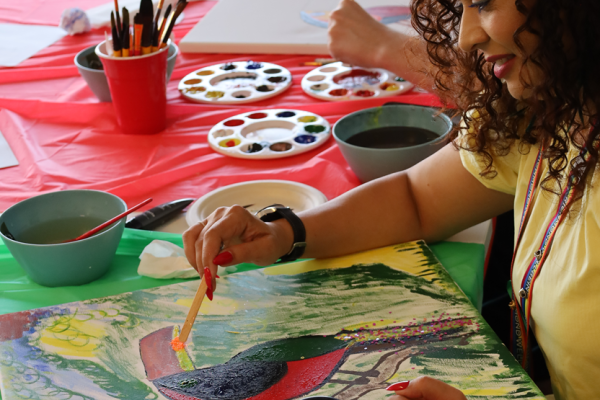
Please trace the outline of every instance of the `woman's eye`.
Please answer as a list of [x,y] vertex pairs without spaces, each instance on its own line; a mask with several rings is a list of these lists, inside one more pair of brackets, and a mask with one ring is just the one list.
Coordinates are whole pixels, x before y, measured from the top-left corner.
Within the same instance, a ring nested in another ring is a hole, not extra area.
[[472,2],[471,6],[470,4],[469,7],[470,8],[477,8],[478,10],[478,12],[482,12],[490,2],[490,0],[484,0],[482,1],[476,2]]

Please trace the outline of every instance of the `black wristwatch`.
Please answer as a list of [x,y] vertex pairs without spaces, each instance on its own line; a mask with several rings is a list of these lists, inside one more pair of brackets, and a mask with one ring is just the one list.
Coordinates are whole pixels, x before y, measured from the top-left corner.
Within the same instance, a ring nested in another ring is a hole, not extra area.
[[294,236],[294,242],[290,251],[279,259],[276,263],[280,263],[293,261],[299,258],[303,255],[306,245],[306,233],[304,225],[301,220],[290,208],[280,204],[273,204],[258,211],[255,215],[264,222],[271,222],[283,218],[287,220],[291,226]]

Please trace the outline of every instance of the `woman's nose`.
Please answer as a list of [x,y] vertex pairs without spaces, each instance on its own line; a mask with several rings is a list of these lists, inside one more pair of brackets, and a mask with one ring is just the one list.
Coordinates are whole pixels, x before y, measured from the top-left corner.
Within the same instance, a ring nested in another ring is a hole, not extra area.
[[465,7],[463,13],[460,26],[458,45],[464,52],[470,52],[478,49],[478,46],[488,41],[489,37],[481,25],[480,22],[479,11],[475,8]]

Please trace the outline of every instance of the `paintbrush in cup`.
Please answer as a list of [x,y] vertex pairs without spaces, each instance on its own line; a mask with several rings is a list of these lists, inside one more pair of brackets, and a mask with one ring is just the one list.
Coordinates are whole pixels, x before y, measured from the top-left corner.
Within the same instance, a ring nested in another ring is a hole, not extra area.
[[166,9],[164,15],[160,24],[160,28],[159,30],[157,26],[157,31],[156,40],[153,44],[153,52],[154,50],[154,46],[159,47],[160,39],[162,36],[166,26],[168,20],[171,13],[171,8],[172,8],[171,4],[169,4]]
[[141,16],[141,21],[143,25],[143,29],[141,39],[141,46],[142,54],[147,54],[151,53],[152,49],[153,25],[154,22],[153,13],[154,12],[152,2],[151,0],[141,0],[139,13],[137,14]]
[[185,8],[187,4],[187,0],[180,0],[177,4],[175,10],[172,14],[169,19],[168,26],[162,38],[160,46],[162,48],[167,46],[167,42],[170,36],[175,23],[180,14],[182,13]]
[[111,28],[112,34],[113,50],[113,54],[112,52],[113,57],[121,57],[122,53],[121,48],[121,40],[119,39],[119,35],[117,27],[115,23],[114,11],[111,11]]
[[152,201],[152,198],[149,198],[134,206],[122,213],[114,217],[98,226],[83,234],[74,239],[67,240],[62,243],[67,243],[76,241],[84,239],[89,237],[93,235],[112,224],[128,215],[132,212],[149,203]]
[[123,27],[121,36],[122,50],[122,56],[127,58],[130,54],[130,43],[129,20],[129,13],[127,8],[123,7],[122,11],[123,19]]

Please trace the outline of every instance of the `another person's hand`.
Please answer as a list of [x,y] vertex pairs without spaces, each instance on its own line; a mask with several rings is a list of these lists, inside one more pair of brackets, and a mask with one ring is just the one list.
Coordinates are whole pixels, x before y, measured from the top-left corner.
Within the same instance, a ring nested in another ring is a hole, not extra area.
[[265,223],[241,206],[236,205],[231,207],[222,207],[216,210],[205,220],[189,228],[183,235],[184,251],[189,262],[202,276],[205,268],[209,268],[213,280],[213,285],[208,287],[216,288],[214,278],[217,274],[217,265],[226,266],[246,262],[262,266],[272,265],[279,257],[288,252],[293,240],[293,234],[290,226],[285,219],[271,223]]
[[399,49],[397,33],[376,20],[370,15],[357,3],[353,0],[341,0],[337,8],[331,13],[328,32],[329,38],[328,48],[333,58],[354,65],[371,68],[386,68],[386,60],[392,59]]
[[402,382],[388,387],[388,390],[394,390],[396,394],[393,396],[389,397],[389,400],[466,400],[466,398],[461,391],[441,381],[425,376],[421,376],[409,382]]

